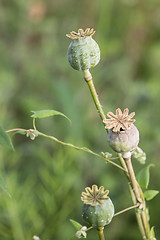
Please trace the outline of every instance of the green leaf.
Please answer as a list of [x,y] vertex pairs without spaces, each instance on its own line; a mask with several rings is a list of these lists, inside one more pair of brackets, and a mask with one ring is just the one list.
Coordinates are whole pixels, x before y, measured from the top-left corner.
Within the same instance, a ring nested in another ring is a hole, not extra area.
[[51,116],[60,115],[64,117],[71,123],[71,121],[67,116],[60,112],[53,110],[42,110],[38,111],[30,111],[34,114],[31,115],[32,118],[46,118]]
[[150,176],[150,171],[149,173],[150,167],[154,167],[154,164],[149,164],[149,165],[145,167],[138,173],[137,178],[138,183],[139,181],[140,186],[146,189],[148,188]]
[[8,196],[11,197],[11,196],[4,181],[1,175],[0,178],[0,186],[5,192],[5,194],[6,192]]
[[72,219],[70,219],[70,221],[77,231],[81,229],[83,226],[81,224],[76,221]]
[[18,130],[14,133],[16,134],[17,133],[22,135],[26,135],[26,132],[28,131]]
[[144,192],[144,196],[147,201],[148,199],[148,201],[153,199],[159,192],[160,191],[154,190],[148,190]]
[[0,126],[0,144],[4,146],[13,151],[14,151],[14,148],[11,140],[8,134],[7,134],[2,126]]
[[153,226],[150,231],[150,238],[155,238],[154,226]]

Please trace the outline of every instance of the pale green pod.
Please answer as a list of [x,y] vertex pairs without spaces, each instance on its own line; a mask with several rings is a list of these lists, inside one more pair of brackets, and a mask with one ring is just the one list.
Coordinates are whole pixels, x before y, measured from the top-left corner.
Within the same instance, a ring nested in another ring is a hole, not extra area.
[[92,226],[97,227],[104,227],[104,226],[109,224],[111,221],[114,215],[114,206],[110,198],[106,199],[102,205],[100,205],[92,206],[84,203],[82,209],[82,216],[84,220]]
[[75,70],[79,70],[79,71],[83,70],[87,70],[97,65],[100,60],[100,50],[98,45],[94,39],[90,36],[86,36],[88,37],[82,37],[78,39],[73,39],[68,48],[68,60],[70,64]]
[[104,190],[104,187],[102,186],[98,189],[97,185],[92,185],[92,188],[88,187],[85,188],[86,192],[82,192],[82,195],[81,200],[83,201],[82,214],[83,219],[92,226],[97,227],[103,227],[111,222],[112,219],[114,215],[114,206],[111,200],[108,196],[109,190]]

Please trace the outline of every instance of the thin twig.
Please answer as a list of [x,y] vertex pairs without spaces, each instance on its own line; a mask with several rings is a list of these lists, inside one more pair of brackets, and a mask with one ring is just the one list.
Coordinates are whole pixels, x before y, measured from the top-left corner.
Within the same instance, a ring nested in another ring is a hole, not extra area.
[[120,215],[120,214],[135,208],[139,207],[140,204],[138,202],[136,205],[132,206],[118,212],[114,214],[114,217],[118,215]]
[[15,129],[6,130],[6,132],[10,132],[19,131],[23,131],[27,132],[28,130],[20,128],[13,128]]
[[[34,131],[35,129],[38,133],[38,135],[48,138],[55,141],[56,142],[61,144],[67,146],[74,148],[74,149],[84,151],[89,153],[93,155],[103,159],[109,163],[115,166],[124,171],[127,171],[121,167],[121,166],[109,159],[104,157],[103,156],[99,154],[94,152],[88,148],[84,147],[78,147],[70,143],[66,143],[60,140],[59,140],[53,136],[50,136],[38,131],[36,128],[35,121],[35,119],[33,119],[33,123]],[[8,130],[5,132],[23,131],[27,132],[29,130],[19,128],[16,128]]]
[[82,151],[87,152],[93,155],[103,159],[109,163],[115,166],[124,171],[127,171],[124,168],[110,160],[111,159],[108,159],[99,154],[96,153],[89,149],[85,147],[78,147],[70,143],[66,143],[52,136],[47,135],[41,132],[38,132],[38,135],[48,138],[55,141],[56,142],[61,144],[67,146],[71,147],[77,150],[81,150]]

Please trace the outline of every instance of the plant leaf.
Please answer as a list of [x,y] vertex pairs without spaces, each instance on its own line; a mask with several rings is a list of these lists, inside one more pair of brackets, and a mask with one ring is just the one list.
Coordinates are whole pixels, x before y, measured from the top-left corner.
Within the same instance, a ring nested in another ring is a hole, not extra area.
[[148,188],[150,177],[150,171],[149,173],[150,167],[154,167],[154,164],[149,164],[149,165],[145,167],[138,173],[137,178],[138,183],[139,181],[140,186],[146,189]]
[[31,115],[32,118],[45,118],[56,115],[60,115],[64,117],[71,123],[71,121],[67,116],[62,113],[55,110],[41,110],[37,111],[30,111],[34,114]]
[[11,197],[11,196],[4,181],[1,175],[0,178],[0,186],[2,189],[3,191],[4,189],[5,194],[6,192],[9,197]]
[[19,130],[14,133],[17,133],[22,135],[26,135],[26,133],[27,131]]
[[4,146],[13,151],[14,151],[14,148],[11,140],[8,134],[7,134],[2,126],[0,126],[0,144]]
[[154,238],[155,237],[154,226],[153,226],[150,231],[150,238]]
[[70,219],[70,221],[77,231],[81,229],[83,226],[81,224],[76,221],[72,219]]
[[153,199],[159,192],[160,191],[154,190],[148,190],[144,192],[144,196],[147,201],[148,199],[148,201]]

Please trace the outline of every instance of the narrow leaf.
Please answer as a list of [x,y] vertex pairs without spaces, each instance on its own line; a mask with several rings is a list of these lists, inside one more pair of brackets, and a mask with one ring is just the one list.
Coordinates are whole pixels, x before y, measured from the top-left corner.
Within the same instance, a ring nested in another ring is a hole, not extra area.
[[7,194],[10,198],[11,196],[4,181],[1,175],[0,178],[0,188],[1,186],[2,190],[6,191],[4,192],[7,193]]
[[70,219],[70,221],[77,231],[81,229],[83,226],[81,224],[76,221],[72,219]]
[[155,237],[154,226],[153,226],[150,231],[150,238],[154,238]]
[[26,133],[27,131],[19,130],[14,133],[17,133],[22,135],[26,135]]
[[64,117],[71,123],[71,121],[67,116],[60,112],[53,110],[41,110],[37,111],[30,111],[34,114],[31,115],[32,118],[46,118],[51,116],[60,115]]
[[4,146],[13,151],[14,151],[14,148],[11,140],[8,134],[7,134],[2,126],[0,126],[0,144]]
[[138,183],[139,181],[140,186],[146,189],[148,188],[150,177],[150,167],[154,167],[154,164],[149,164],[149,165],[145,167],[138,173],[137,178]]
[[160,191],[154,190],[148,190],[144,192],[144,196],[147,201],[148,199],[148,201],[153,199],[159,192]]

